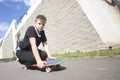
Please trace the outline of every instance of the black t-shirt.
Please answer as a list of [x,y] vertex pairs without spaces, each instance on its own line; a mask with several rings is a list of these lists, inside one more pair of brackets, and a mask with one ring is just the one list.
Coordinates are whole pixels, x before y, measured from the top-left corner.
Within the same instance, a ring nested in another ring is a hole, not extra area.
[[31,50],[31,46],[29,40],[30,37],[34,37],[36,39],[36,43],[37,47],[39,46],[41,42],[43,42],[47,41],[47,40],[44,30],[41,31],[39,35],[41,36],[38,36],[36,31],[34,27],[32,26],[28,27],[28,28],[25,34],[23,41],[21,41],[19,47],[21,48],[19,49],[26,50]]

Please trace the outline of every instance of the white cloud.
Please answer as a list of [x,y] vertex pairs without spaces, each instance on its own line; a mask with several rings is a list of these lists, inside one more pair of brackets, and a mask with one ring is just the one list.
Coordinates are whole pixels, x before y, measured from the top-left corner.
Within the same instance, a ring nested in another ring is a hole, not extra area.
[[27,6],[31,6],[35,0],[10,0],[13,2],[22,2]]
[[3,2],[5,0],[0,0],[0,2]]
[[[26,6],[30,6],[35,2],[38,0],[10,0],[8,1],[15,2],[23,2]],[[0,0],[0,2],[4,2],[6,0]]]
[[2,22],[4,23],[0,23],[0,38],[2,38],[5,34],[7,31],[9,27],[9,24]]
[[0,24],[0,31],[4,31],[3,32],[7,30],[8,30],[9,26],[9,24],[2,22]]
[[32,5],[32,1],[34,0],[23,0],[26,6],[31,6]]
[[30,6],[35,2],[38,0],[23,0],[26,6]]
[[9,0],[12,2],[22,2],[24,0]]
[[0,44],[2,40],[2,39],[1,37],[0,40]]
[[0,38],[0,43],[2,40],[2,38]]

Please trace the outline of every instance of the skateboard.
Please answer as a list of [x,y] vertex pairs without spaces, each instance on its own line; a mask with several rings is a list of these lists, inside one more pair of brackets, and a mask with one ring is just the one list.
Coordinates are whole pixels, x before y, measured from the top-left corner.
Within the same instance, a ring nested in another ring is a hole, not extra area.
[[[48,63],[44,65],[46,66],[45,67],[41,69],[45,69],[46,72],[50,72],[54,69],[56,68],[59,69],[61,68],[61,64],[65,61],[62,59],[52,59],[54,60],[49,60],[45,61]],[[38,69],[37,64],[33,64],[31,65],[25,65],[25,67],[22,67],[26,70],[30,67],[37,67]]]

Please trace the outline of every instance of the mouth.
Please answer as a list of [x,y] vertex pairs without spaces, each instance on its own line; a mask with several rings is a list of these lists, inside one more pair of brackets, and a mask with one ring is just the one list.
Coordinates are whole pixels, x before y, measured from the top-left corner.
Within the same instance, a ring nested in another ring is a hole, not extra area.
[[40,31],[41,31],[44,29],[42,28],[37,29]]

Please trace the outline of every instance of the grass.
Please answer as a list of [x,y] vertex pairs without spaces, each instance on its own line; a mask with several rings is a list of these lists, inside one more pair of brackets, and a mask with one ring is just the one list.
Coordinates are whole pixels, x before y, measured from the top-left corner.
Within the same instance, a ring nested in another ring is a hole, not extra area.
[[5,62],[17,60],[14,58],[3,58],[5,59],[0,59],[0,61]]
[[[120,56],[120,49],[114,49],[110,50],[98,50],[86,52],[79,52],[81,51],[71,52],[59,54],[54,54],[52,55],[58,58],[74,58],[79,57],[83,58],[90,57],[88,58],[101,57],[107,57]],[[6,58],[4,59],[0,59],[0,61],[5,62],[12,61],[16,59],[14,58]]]
[[82,52],[78,51],[74,52],[70,52],[61,54],[53,54],[53,56],[60,58],[68,58],[81,57],[81,58],[88,57],[92,58],[95,57],[103,57],[107,56],[108,57],[119,56],[120,54],[120,49],[113,49],[111,50],[98,50],[86,52]]

